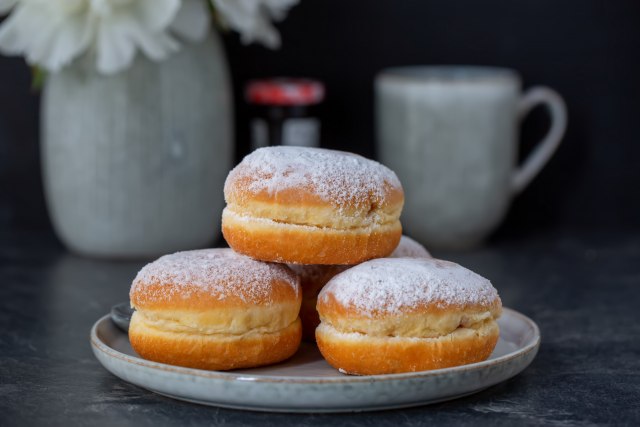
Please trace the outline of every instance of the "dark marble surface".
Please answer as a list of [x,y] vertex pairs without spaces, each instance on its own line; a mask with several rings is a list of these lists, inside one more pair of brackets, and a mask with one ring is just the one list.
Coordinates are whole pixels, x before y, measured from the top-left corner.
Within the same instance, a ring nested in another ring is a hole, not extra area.
[[126,299],[129,283],[143,262],[112,262],[84,259],[67,253],[51,235],[32,232],[0,232],[0,425],[137,425],[245,425],[278,426],[288,424],[350,426],[378,424],[392,425],[490,424],[503,425],[640,425],[640,233],[551,233],[523,241],[503,241],[480,250],[459,254],[442,254],[490,278],[501,293],[504,304],[526,314],[539,324],[543,337],[539,355],[524,373],[506,382],[469,397],[445,403],[410,409],[374,413],[331,415],[297,415],[254,413],[200,406],[164,398],[119,380],[101,367],[92,354],[89,343],[89,329],[96,319],[107,313],[112,305]]

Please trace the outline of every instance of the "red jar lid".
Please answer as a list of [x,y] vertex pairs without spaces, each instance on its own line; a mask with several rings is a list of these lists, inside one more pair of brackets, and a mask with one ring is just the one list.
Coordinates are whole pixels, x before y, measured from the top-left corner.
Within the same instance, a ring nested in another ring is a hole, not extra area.
[[278,78],[274,79],[253,80],[249,82],[246,87],[246,98],[249,103],[253,104],[287,106],[298,106],[318,104],[323,101],[325,93],[324,86],[321,82],[315,80],[305,79]]

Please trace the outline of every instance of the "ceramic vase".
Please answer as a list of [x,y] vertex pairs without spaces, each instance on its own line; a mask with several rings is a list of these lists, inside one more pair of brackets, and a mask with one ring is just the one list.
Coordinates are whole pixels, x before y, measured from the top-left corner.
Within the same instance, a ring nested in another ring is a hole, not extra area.
[[154,62],[139,54],[132,67],[116,75],[105,76],[81,61],[49,76],[44,89],[42,105],[42,165],[46,199],[53,225],[59,237],[72,251],[89,256],[115,258],[134,258],[153,257],[174,251],[206,247],[219,236],[220,213],[223,207],[223,183],[232,163],[232,95],[227,60],[219,37],[214,31],[201,43],[185,43],[182,50],[163,62]]

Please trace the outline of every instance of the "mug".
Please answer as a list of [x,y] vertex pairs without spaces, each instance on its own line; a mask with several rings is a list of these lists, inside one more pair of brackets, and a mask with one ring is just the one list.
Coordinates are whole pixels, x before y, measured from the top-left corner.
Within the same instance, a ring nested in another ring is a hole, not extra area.
[[[403,226],[408,233],[431,248],[455,249],[472,247],[483,241],[499,224],[505,215],[512,198],[526,187],[551,157],[560,143],[567,127],[567,114],[564,100],[554,91],[546,87],[533,87],[522,95],[520,75],[511,69],[468,66],[413,66],[384,69],[375,80],[377,141],[380,160],[397,173],[405,188],[405,207],[402,217]],[[521,120],[537,105],[547,106],[551,118],[551,129],[521,166],[517,166],[518,128]]]

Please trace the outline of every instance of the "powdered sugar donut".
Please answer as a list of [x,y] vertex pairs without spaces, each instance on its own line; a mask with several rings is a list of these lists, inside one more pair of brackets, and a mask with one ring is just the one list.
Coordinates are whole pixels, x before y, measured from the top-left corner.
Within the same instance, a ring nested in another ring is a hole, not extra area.
[[[300,314],[303,330],[303,339],[307,341],[315,341],[315,330],[320,323],[320,319],[316,308],[318,295],[327,282],[336,275],[346,270],[349,266],[315,265],[300,265],[290,264],[289,267],[300,277],[303,297]],[[424,247],[414,240],[408,237],[403,235],[398,246],[390,256],[395,258],[404,257],[422,257],[431,258],[430,254]]]
[[278,362],[291,356],[298,348],[301,338],[301,323],[298,315],[301,302],[301,291],[298,277],[284,265],[260,262],[234,252],[230,249],[208,249],[183,252],[165,256],[143,268],[133,282],[130,293],[131,304],[136,310],[130,323],[129,336],[133,348],[143,358],[159,362],[202,369],[223,370],[259,366]]
[[481,361],[489,357],[498,340],[499,330],[496,320],[501,313],[501,302],[496,290],[488,280],[454,263],[440,260],[419,258],[385,258],[366,262],[337,275],[324,287],[318,298],[318,311],[322,322],[315,332],[318,346],[325,359],[333,366],[347,373],[364,375],[409,372],[443,368]]
[[246,157],[228,176],[224,191],[227,204],[222,217],[222,229],[225,239],[234,250],[260,260],[299,264],[350,265],[374,258],[388,256],[398,244],[401,234],[400,216],[404,201],[404,192],[395,173],[378,163],[350,153],[314,148],[281,146],[258,149]]
[[431,255],[424,246],[419,243],[408,236],[402,235],[400,242],[396,248],[390,256],[390,257],[395,258],[411,257],[424,258],[431,258]]

